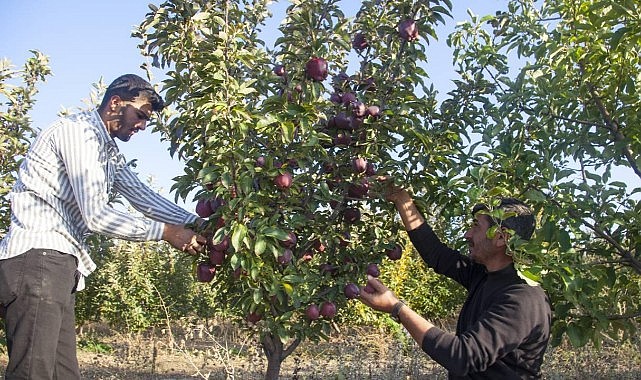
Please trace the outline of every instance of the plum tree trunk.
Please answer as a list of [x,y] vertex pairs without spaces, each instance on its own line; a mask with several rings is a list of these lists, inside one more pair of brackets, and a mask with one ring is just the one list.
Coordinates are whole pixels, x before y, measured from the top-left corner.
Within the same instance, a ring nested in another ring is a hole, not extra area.
[[282,342],[278,336],[268,333],[263,336],[261,343],[267,359],[267,368],[265,374],[265,380],[278,380],[282,362],[282,361],[292,353],[300,343],[300,339],[296,339],[285,349]]

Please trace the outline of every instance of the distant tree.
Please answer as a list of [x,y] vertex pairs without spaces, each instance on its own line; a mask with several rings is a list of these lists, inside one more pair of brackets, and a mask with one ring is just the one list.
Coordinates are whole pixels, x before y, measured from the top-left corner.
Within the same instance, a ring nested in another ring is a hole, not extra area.
[[507,8],[485,17],[473,16],[450,36],[449,43],[454,48],[458,77],[455,88],[441,106],[442,117],[466,132],[467,147],[460,152],[461,174],[451,185],[452,190],[472,195],[479,193],[514,194],[534,204],[540,217],[540,228],[535,239],[525,246],[528,255],[520,257],[522,269],[532,278],[541,282],[551,296],[554,310],[553,343],[557,344],[565,332],[574,346],[581,346],[590,341],[598,346],[606,335],[617,340],[635,337],[641,316],[641,206],[639,202],[641,130],[641,3],[637,1],[595,0],[551,0],[542,1],[509,1]]
[[35,96],[38,92],[37,85],[41,82],[45,81],[47,76],[51,74],[48,57],[37,51],[31,51],[34,56],[26,61],[21,69],[15,69],[8,59],[0,59],[0,237],[4,236],[8,228],[10,219],[10,207],[7,195],[13,186],[21,160],[28,148],[30,141],[35,135],[28,113],[32,108],[35,102]]

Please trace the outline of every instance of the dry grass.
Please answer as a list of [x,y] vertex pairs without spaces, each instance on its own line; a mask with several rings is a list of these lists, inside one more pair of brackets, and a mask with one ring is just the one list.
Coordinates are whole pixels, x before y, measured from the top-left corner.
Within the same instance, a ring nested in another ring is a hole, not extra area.
[[[124,335],[116,333],[102,326],[94,326],[80,334],[79,358],[84,379],[118,380],[185,379],[231,379],[254,380],[262,379],[266,362],[257,342],[249,339],[234,328],[225,324],[216,324],[211,326],[193,325],[187,328],[172,328],[171,335],[166,331],[156,331],[146,335]],[[374,380],[421,379],[447,379],[446,372],[428,357],[411,341],[404,343],[384,331],[371,328],[354,328],[334,334],[328,341],[302,343],[291,356],[284,361],[281,371],[281,379],[370,379]],[[641,379],[641,346],[638,340],[636,344],[619,345],[610,344],[597,351],[591,348],[573,349],[566,345],[548,350],[544,367],[544,379]],[[6,357],[2,357],[1,365],[6,364]]]

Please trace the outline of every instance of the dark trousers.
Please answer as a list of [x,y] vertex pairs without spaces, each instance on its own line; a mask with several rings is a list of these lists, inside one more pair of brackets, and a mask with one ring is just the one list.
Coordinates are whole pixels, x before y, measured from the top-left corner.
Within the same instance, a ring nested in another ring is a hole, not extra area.
[[5,326],[9,359],[4,379],[28,379],[33,380],[48,379],[69,380],[80,379],[80,375],[76,352],[75,317],[74,310],[75,304],[76,270],[77,262],[74,256],[47,249],[32,249],[16,257],[0,261],[0,301],[5,308]]

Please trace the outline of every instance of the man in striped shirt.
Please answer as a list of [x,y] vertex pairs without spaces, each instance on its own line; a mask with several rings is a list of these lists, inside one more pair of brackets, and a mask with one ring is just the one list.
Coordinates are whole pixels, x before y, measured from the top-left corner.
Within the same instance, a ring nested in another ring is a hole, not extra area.
[[[5,310],[5,322],[9,359],[5,379],[80,379],[80,374],[76,354],[75,319],[75,291],[84,288],[84,280],[96,267],[90,256],[85,239],[91,232],[129,241],[166,241],[177,249],[193,254],[202,251],[206,239],[187,226],[199,221],[197,217],[162,197],[140,181],[127,165],[114,140],[128,141],[138,131],[144,130],[152,112],[162,110],[164,102],[147,81],[132,73],[120,77],[110,84],[98,109],[61,118],[40,133],[33,143],[20,168],[18,179],[11,193],[11,224],[8,232],[0,244],[0,301]],[[120,194],[143,216],[138,216],[116,210],[109,202],[112,191]]]

